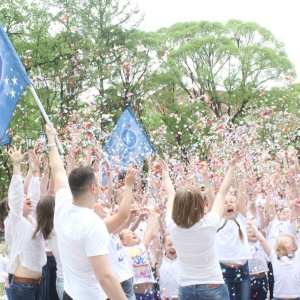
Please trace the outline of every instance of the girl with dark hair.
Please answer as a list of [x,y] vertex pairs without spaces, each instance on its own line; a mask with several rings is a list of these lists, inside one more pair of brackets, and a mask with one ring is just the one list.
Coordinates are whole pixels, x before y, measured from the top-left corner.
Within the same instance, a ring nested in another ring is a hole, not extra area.
[[236,153],[229,165],[228,170],[214,202],[211,211],[205,215],[205,203],[202,196],[200,187],[192,186],[183,186],[175,193],[169,174],[167,163],[161,159],[158,160],[162,168],[163,179],[167,194],[166,217],[167,229],[170,234],[175,247],[179,262],[179,287],[178,300],[193,300],[216,299],[225,300],[229,299],[228,291],[223,279],[221,270],[218,259],[216,245],[215,241],[217,232],[224,210],[225,197],[229,189],[232,178],[237,162],[241,157],[241,153]]
[[52,195],[47,195],[42,198],[39,202],[36,209],[36,214],[37,226],[32,238],[34,239],[38,233],[42,234],[43,238],[46,240],[48,245],[51,250],[51,255],[47,255],[47,263],[44,268],[45,278],[48,282],[45,282],[44,288],[45,288],[44,298],[54,300],[58,299],[62,300],[63,294],[63,277],[62,266],[59,253],[56,235],[53,222],[54,217],[55,201],[55,197]]

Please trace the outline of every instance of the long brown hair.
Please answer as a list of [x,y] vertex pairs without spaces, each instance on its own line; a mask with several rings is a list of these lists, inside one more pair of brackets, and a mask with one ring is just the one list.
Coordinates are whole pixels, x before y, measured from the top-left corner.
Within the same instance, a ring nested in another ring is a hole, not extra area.
[[203,218],[204,214],[205,207],[205,203],[202,196],[200,188],[192,185],[186,185],[179,188],[175,194],[172,213],[172,218],[176,225],[183,228],[190,228],[202,218]]
[[44,239],[48,239],[52,231],[54,226],[53,223],[54,214],[55,202],[55,197],[52,195],[47,195],[40,200],[37,205],[36,212],[36,216],[37,224],[36,229],[33,234],[32,239],[34,239],[39,232],[41,233],[44,238]]

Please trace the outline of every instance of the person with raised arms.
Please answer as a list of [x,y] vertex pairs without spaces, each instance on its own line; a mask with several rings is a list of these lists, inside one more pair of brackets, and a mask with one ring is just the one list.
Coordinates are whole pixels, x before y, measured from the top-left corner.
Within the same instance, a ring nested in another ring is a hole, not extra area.
[[75,168],[67,177],[62,160],[58,152],[55,142],[55,138],[57,134],[52,124],[46,126],[51,170],[54,181],[55,189],[55,201],[54,228],[57,235],[59,249],[64,272],[64,300],[71,299],[75,300],[90,299],[104,300],[108,298],[111,300],[126,300],[126,297],[115,275],[114,275],[109,262],[108,253],[109,234],[103,221],[94,213],[93,209],[95,201],[99,198],[100,192],[100,185],[94,169],[89,166]]
[[183,185],[175,192],[169,173],[168,166],[164,160],[160,159],[158,161],[162,168],[162,174],[167,194],[166,215],[167,232],[169,232],[175,247],[179,262],[179,283],[178,300],[193,300],[216,299],[229,300],[229,294],[223,278],[218,258],[216,243],[217,230],[224,212],[224,207],[225,197],[230,187],[234,171],[237,163],[241,157],[241,153],[236,153],[230,162],[228,170],[214,201],[211,211],[205,215],[205,203],[201,193],[200,187],[191,185]]

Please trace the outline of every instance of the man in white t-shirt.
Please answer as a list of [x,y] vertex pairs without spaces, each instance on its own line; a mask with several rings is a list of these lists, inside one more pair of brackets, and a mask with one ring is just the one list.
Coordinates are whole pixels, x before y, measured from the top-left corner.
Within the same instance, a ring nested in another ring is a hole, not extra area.
[[46,126],[46,130],[49,146],[51,172],[54,179],[56,198],[56,203],[54,221],[54,226],[57,235],[60,254],[64,272],[64,287],[65,293],[63,299],[71,299],[75,300],[90,299],[104,300],[108,298],[111,300],[126,300],[126,297],[121,287],[110,266],[108,255],[108,250],[109,236],[105,225],[101,219],[94,213],[93,208],[95,201],[99,198],[100,188],[94,168],[88,167],[82,167],[74,169],[67,177],[64,167],[55,143],[56,131],[52,125]]

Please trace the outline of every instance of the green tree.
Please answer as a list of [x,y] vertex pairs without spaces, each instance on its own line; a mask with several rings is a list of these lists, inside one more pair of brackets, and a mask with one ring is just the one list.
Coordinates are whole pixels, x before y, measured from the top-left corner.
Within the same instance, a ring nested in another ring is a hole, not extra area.
[[253,105],[253,89],[259,89],[270,83],[280,82],[287,75],[294,75],[294,69],[284,50],[283,44],[277,41],[271,32],[254,23],[246,23],[231,19],[226,25],[204,21],[199,22],[179,23],[161,31],[166,36],[166,45],[170,51],[167,63],[171,71],[176,75],[181,86],[191,98],[197,98],[206,93],[209,99],[209,107],[219,119],[223,114],[227,114],[235,120],[241,115],[246,107]]

